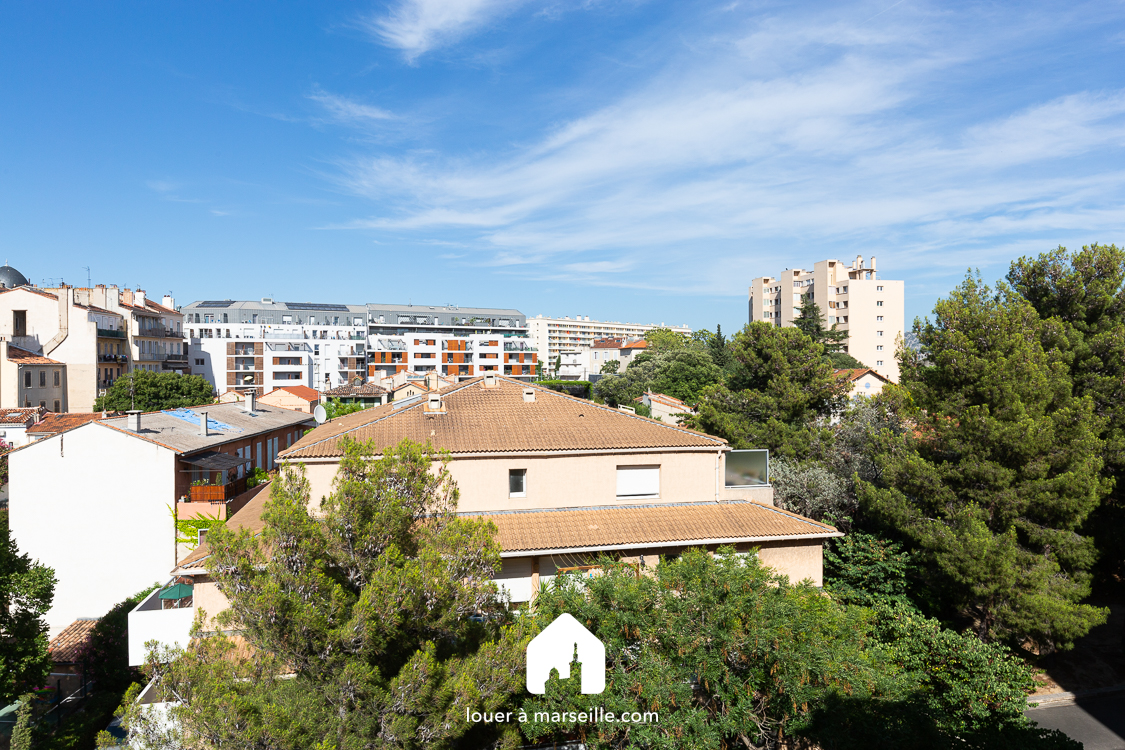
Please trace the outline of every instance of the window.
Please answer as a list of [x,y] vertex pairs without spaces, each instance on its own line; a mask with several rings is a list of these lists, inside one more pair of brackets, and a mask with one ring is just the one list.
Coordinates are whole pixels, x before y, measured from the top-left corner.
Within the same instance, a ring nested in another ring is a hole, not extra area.
[[879,285],[881,286],[877,286],[877,291],[883,291],[883,286]]
[[204,359],[195,358],[195,365],[198,366],[204,366],[205,362]]
[[865,389],[869,389],[871,388],[871,384],[869,381],[864,384]]
[[60,412],[60,401],[58,400],[54,400],[53,405],[53,412],[58,413]]
[[876,300],[876,306],[880,307],[883,306],[883,302],[882,300],[878,300],[877,302]]
[[883,321],[883,316],[877,316],[877,321]]
[[877,351],[882,351],[883,349],[883,345],[879,345],[876,347]]
[[39,407],[44,408],[46,408],[46,402],[42,400],[39,403]]
[[616,497],[621,498],[659,497],[659,465],[645,465],[643,466],[618,466],[616,472]]
[[60,386],[60,371],[56,370],[53,373],[53,383],[55,387]]
[[513,469],[509,471],[509,497],[526,497],[526,469]]
[[878,337],[882,337],[884,335],[883,331],[879,330],[881,331],[877,331],[877,335]]
[[260,468],[264,468],[263,457],[263,445],[261,441],[256,443],[257,465]]
[[[32,375],[30,371],[25,371],[24,378],[24,388],[32,388]],[[28,405],[30,406],[30,402]]]
[[46,387],[47,383],[47,379],[46,376],[47,374],[45,370],[39,370],[39,387]]
[[883,361],[881,360],[877,360],[876,364],[878,365],[876,366],[883,366]]

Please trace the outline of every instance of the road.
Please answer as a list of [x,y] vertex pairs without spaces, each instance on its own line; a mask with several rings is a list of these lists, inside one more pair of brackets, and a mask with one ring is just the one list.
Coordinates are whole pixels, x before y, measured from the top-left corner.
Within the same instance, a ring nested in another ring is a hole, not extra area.
[[1061,730],[1070,737],[1083,743],[1086,750],[1125,750],[1125,691],[1112,694],[1079,699],[1074,703],[1028,710],[1026,715],[1042,727]]

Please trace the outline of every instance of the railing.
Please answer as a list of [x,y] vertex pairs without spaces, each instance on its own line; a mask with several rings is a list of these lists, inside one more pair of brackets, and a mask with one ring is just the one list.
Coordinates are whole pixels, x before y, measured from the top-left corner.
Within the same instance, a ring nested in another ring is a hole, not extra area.
[[252,365],[237,365],[232,369],[235,371],[261,371],[261,368],[258,368]]
[[164,338],[175,338],[180,339],[184,338],[184,334],[182,330],[174,329],[164,329],[163,334]]
[[536,352],[537,348],[531,345],[524,343],[520,343],[504,342],[504,351],[510,352],[512,351],[531,352]]
[[125,355],[98,355],[97,362],[108,363],[127,363],[129,358]]
[[190,502],[225,502],[246,491],[246,478],[242,477],[224,485],[195,485],[190,487]]
[[127,338],[126,332],[123,330],[97,328],[97,336],[107,338],[116,338],[123,339]]

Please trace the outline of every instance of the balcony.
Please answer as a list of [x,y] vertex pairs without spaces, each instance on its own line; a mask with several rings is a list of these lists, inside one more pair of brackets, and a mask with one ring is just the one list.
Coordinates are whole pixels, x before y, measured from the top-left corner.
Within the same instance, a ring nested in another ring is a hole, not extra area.
[[120,330],[97,328],[97,337],[107,338],[122,339],[128,338],[124,330]]
[[177,329],[165,328],[162,334],[157,331],[153,335],[161,335],[165,338],[184,339],[184,334],[182,330]]
[[535,346],[525,342],[517,342],[505,341],[503,348],[505,352],[536,352],[537,350]]
[[[178,584],[151,592],[128,616],[128,649],[130,666],[142,666],[145,662],[146,642],[154,640],[165,646],[188,646],[195,613],[190,585]],[[176,598],[180,593],[188,595]]]
[[194,485],[190,487],[189,503],[199,503],[223,504],[246,491],[246,478],[242,477],[222,485]]
[[128,357],[125,355],[98,355],[97,360],[100,363],[116,363],[123,364],[128,362]]

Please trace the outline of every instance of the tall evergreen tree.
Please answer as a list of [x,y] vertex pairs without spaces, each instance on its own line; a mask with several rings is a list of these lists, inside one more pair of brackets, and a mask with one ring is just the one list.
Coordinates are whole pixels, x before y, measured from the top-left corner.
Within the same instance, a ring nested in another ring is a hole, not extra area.
[[828,435],[827,418],[844,408],[849,384],[834,377],[832,366],[823,359],[824,348],[796,327],[779,328],[764,322],[755,322],[748,325],[733,338],[729,346],[733,362],[729,368],[727,382],[703,390],[698,403],[698,414],[687,418],[692,427],[726,438],[737,448],[769,448],[772,453],[788,458],[803,458],[809,454],[814,437]]
[[966,616],[982,639],[1032,639],[1044,651],[1067,646],[1105,618],[1104,611],[1079,603],[1089,594],[1090,568],[1095,558],[1092,542],[1076,532],[1110,485],[1102,476],[1104,419],[1096,414],[1093,398],[1074,394],[1064,352],[1042,346],[1057,324],[1041,321],[1033,306],[1003,284],[995,293],[971,275],[947,298],[936,303],[934,323],[915,323],[922,350],[902,352],[902,383],[913,397],[915,429],[896,436],[884,431],[877,444],[880,479],[856,483],[862,506],[872,518],[907,538],[918,551],[933,592],[948,612]]
[[31,560],[28,554],[21,554],[10,532],[8,520],[8,510],[0,510],[0,699],[6,706],[30,688],[38,688],[47,681],[53,663],[48,653],[47,625],[43,618],[52,605],[56,580],[52,569]]
[[826,353],[830,354],[838,352],[843,352],[848,336],[846,331],[839,330],[836,322],[829,328],[825,326],[821,308],[809,295],[803,295],[800,310],[800,316],[794,320],[794,325],[819,344],[823,346]]

